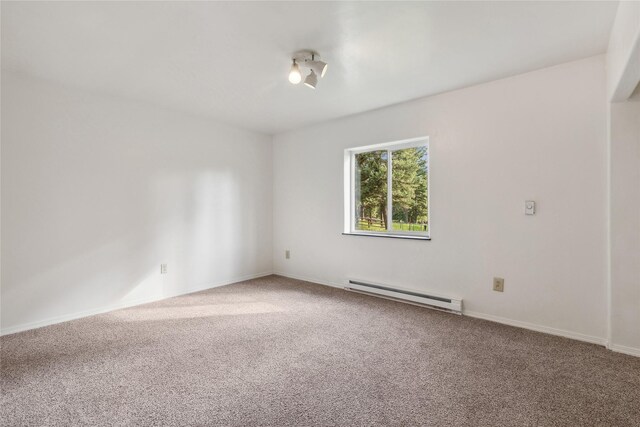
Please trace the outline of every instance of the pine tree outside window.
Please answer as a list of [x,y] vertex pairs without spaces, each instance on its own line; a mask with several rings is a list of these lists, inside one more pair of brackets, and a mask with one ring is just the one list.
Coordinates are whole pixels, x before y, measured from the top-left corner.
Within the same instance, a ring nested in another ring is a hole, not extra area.
[[345,234],[353,234],[392,237],[402,237],[428,239],[430,235],[429,210],[429,147],[427,137],[345,150],[345,206]]

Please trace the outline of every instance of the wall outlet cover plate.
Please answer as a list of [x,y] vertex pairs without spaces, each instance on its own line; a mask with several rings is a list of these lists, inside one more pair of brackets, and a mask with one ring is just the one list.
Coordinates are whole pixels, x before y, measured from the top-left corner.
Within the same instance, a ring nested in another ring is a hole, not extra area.
[[525,214],[528,215],[534,215],[535,213],[536,204],[535,201],[525,201]]

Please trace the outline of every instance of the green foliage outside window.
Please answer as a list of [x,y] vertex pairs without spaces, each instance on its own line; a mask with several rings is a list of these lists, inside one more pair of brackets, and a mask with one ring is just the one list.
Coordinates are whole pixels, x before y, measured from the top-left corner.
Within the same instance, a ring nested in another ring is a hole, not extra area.
[[[417,147],[391,151],[383,150],[360,153],[355,155],[355,192],[356,214],[357,218],[356,229],[371,231],[387,231],[389,218],[387,198],[388,186],[388,179],[391,178],[392,196],[392,230],[397,231],[411,231],[428,232],[428,153],[426,145]],[[388,158],[391,154],[391,177],[388,176]]]

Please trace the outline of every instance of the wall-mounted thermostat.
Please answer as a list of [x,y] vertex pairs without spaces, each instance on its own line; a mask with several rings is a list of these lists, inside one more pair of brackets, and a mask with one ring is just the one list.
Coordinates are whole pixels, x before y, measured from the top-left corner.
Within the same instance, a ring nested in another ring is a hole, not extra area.
[[535,213],[535,201],[525,201],[525,214],[528,215],[534,215]]

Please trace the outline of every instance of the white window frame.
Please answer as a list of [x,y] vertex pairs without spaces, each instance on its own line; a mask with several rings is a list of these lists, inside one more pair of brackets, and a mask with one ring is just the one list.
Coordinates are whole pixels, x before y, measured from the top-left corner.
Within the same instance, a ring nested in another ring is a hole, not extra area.
[[[347,149],[344,153],[344,230],[343,234],[413,239],[430,240],[432,225],[431,221],[430,166],[431,155],[428,136],[415,138]],[[418,147],[427,146],[427,194],[428,226],[428,232],[393,230],[392,189],[392,151]],[[388,154],[387,165],[387,210],[389,219],[386,232],[360,230],[356,229],[355,194],[355,156],[360,153],[387,150]]]

